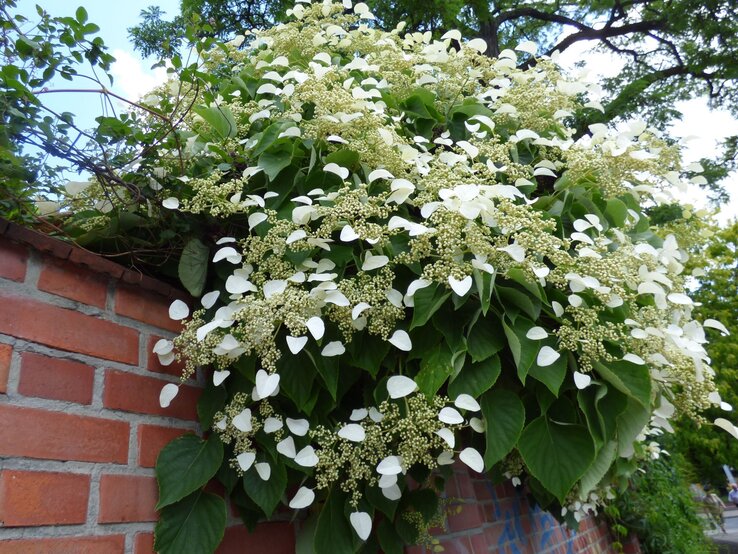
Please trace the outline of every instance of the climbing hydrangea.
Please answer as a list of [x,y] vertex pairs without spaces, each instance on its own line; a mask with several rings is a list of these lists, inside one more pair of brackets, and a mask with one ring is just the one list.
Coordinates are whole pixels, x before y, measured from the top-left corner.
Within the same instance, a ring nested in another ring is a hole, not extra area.
[[[412,543],[440,512],[437,481],[455,461],[528,487],[542,505],[575,521],[607,500],[618,477],[654,450],[648,438],[666,429],[675,413],[693,416],[719,401],[705,349],[705,326],[725,331],[719,323],[693,321],[685,271],[688,255],[672,235],[651,226],[643,206],[674,202],[682,187],[702,169],[680,166],[678,150],[640,120],[616,128],[597,124],[584,131],[572,129],[575,114],[599,108],[596,88],[560,72],[555,58],[539,57],[530,42],[489,59],[483,42],[452,31],[435,40],[430,33],[380,32],[366,4],[300,2],[289,12],[290,22],[203,50],[200,71],[217,77],[217,86],[192,88],[174,78],[145,99],[152,105],[182,106],[181,147],[162,150],[151,175],[163,215],[196,218],[209,233],[192,239],[207,249],[186,248],[180,268],[184,283],[201,296],[193,313],[180,301],[172,305],[171,317],[184,322],[183,333],[154,347],[163,365],[182,360],[186,379],[200,367],[211,368],[200,417],[226,446],[219,477],[231,492],[241,479],[248,499],[232,495],[245,517],[270,516],[279,501],[296,510],[322,502],[318,513],[349,514],[344,523],[320,515],[314,527],[316,552],[326,552],[368,537],[378,513],[397,529],[384,539]],[[162,406],[174,400],[178,388],[171,383],[162,390]],[[516,69],[519,56],[536,58],[528,70]],[[332,524],[333,547],[320,543]],[[726,419],[717,423],[738,435]]]

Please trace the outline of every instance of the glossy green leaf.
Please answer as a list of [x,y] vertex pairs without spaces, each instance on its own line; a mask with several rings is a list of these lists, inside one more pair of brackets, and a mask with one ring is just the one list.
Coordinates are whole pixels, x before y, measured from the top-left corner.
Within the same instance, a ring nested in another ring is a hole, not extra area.
[[495,317],[479,317],[468,332],[467,343],[467,352],[471,355],[472,361],[477,362],[486,360],[501,350],[505,344],[505,334],[500,324],[499,320]]
[[424,326],[450,296],[450,294],[444,285],[435,284],[418,290],[414,294],[414,299],[413,318],[410,327],[411,331],[413,328]]
[[651,380],[648,366],[635,364],[625,361],[603,363],[595,362],[594,365],[595,369],[604,379],[618,390],[640,402],[643,407],[650,407],[651,397]]
[[426,353],[424,357],[421,359],[420,370],[414,379],[422,393],[429,397],[433,397],[443,384],[454,372],[454,367],[452,361],[453,354],[445,344],[441,343],[436,345],[432,351]]
[[564,381],[567,371],[567,363],[568,355],[564,353],[552,364],[545,367],[541,367],[534,361],[530,367],[528,373],[529,376],[541,382],[556,396],[558,396],[559,390]]
[[206,484],[217,473],[223,458],[223,444],[217,435],[213,434],[205,441],[193,434],[189,434],[178,438],[166,445],[159,455],[156,464],[156,472],[159,488],[159,500],[156,507],[157,510],[176,502]]
[[266,481],[262,480],[253,466],[244,474],[243,481],[243,487],[247,494],[263,511],[267,518],[271,517],[285,492],[287,484],[287,475],[285,466],[282,462],[277,463],[271,459],[261,460],[257,459],[257,462],[262,461],[269,463],[271,470],[270,478]]
[[460,394],[465,393],[477,398],[492,387],[497,380],[501,372],[501,364],[499,356],[492,356],[481,362],[475,363],[468,361],[448,385],[448,393],[451,398],[455,398]]
[[167,506],[161,512],[155,531],[155,541],[154,548],[160,554],[206,554],[214,552],[224,535],[226,522],[226,506],[223,499],[213,494],[197,491],[175,503]]
[[198,418],[203,429],[208,429],[212,426],[214,417],[216,413],[224,408],[227,398],[227,392],[223,386],[214,386],[210,378],[208,384],[202,392],[198,400],[197,407]]
[[525,422],[525,409],[520,399],[513,391],[498,388],[489,391],[483,395],[480,402],[486,428],[486,436],[487,446],[484,454],[485,468],[488,469],[503,458],[514,448],[518,441]]
[[575,483],[586,471],[594,459],[595,451],[592,439],[586,427],[579,425],[562,425],[548,419],[547,415],[541,415],[525,427],[518,442],[518,449],[531,474],[562,503]]
[[202,117],[216,132],[219,137],[223,139],[235,137],[237,132],[237,125],[233,115],[229,108],[224,105],[210,107],[200,106],[193,107],[193,111]]

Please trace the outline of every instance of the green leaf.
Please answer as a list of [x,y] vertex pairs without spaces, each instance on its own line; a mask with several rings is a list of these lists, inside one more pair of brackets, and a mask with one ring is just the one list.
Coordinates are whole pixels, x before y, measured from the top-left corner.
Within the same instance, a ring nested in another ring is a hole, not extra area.
[[602,479],[605,476],[615,460],[618,449],[618,445],[616,441],[609,441],[598,453],[594,461],[582,477],[579,490],[580,496],[586,496]]
[[617,227],[623,227],[628,215],[628,209],[625,203],[616,198],[610,198],[607,202],[605,213],[610,221]]
[[377,533],[381,549],[386,554],[404,554],[404,542],[389,521],[382,520],[377,527]]
[[381,367],[381,363],[387,355],[390,349],[390,344],[386,341],[382,340],[381,337],[367,333],[355,333],[347,349],[350,354],[353,365],[362,369],[370,373],[372,377],[376,377],[377,373]]
[[489,310],[494,289],[495,277],[496,274],[491,274],[474,269],[472,273],[476,287],[477,294],[478,294],[483,316],[486,316]]
[[223,386],[216,387],[212,384],[212,380],[209,380],[208,384],[201,394],[197,404],[197,412],[201,427],[206,430],[212,426],[213,420],[216,413],[224,408],[227,397],[227,392]]
[[522,433],[518,442],[518,449],[531,474],[562,503],[575,483],[586,471],[594,459],[595,453],[593,441],[586,427],[579,425],[559,425],[543,414],[526,426]]
[[512,313],[522,312],[534,321],[538,319],[541,309],[541,302],[536,298],[513,287],[504,287],[497,284],[495,289],[505,310],[505,314],[509,311]]
[[332,152],[325,157],[325,163],[335,163],[340,166],[353,171],[358,167],[360,159],[359,152],[345,148]]
[[274,153],[273,151],[265,152],[258,158],[258,165],[263,168],[264,172],[268,176],[270,181],[274,181],[281,171],[290,165],[292,160],[291,151],[280,149]]
[[192,109],[199,115],[215,130],[219,137],[223,139],[235,137],[237,132],[237,125],[233,115],[229,108],[224,105],[213,107],[197,106]]
[[344,513],[344,507],[346,503],[347,495],[334,485],[321,511],[318,521],[314,538],[314,549],[316,554],[350,554],[354,553],[353,542],[353,532]]
[[206,442],[192,434],[187,434],[174,440],[164,447],[158,457],[156,465],[156,472],[159,488],[159,499],[156,508],[158,510],[180,500],[205,484],[215,475],[221,464],[223,457],[223,444],[216,434],[212,434]]
[[243,481],[243,485],[244,489],[248,495],[264,512],[267,518],[271,517],[276,507],[279,503],[286,489],[287,483],[287,475],[285,465],[269,459],[264,461],[268,462],[271,467],[271,473],[270,478],[266,481],[262,480],[253,466],[244,474]]
[[425,355],[421,361],[419,372],[414,379],[422,393],[429,397],[434,396],[439,389],[448,378],[453,374],[454,368],[452,362],[452,353],[446,345],[442,343],[437,345],[433,350]]
[[88,18],[88,14],[84,7],[80,6],[81,7],[78,7],[76,11],[75,16],[78,22],[82,23],[86,22]]
[[318,352],[315,353],[306,351],[312,360],[318,373],[321,377],[326,388],[335,402],[337,398],[339,371],[339,362],[338,357],[324,357]]
[[280,389],[295,405],[299,411],[303,412],[310,401],[311,395],[316,374],[314,365],[303,351],[297,356],[281,356],[277,362],[277,368],[281,377],[280,384]]
[[486,360],[501,350],[505,344],[505,335],[503,330],[500,325],[500,321],[495,317],[479,317],[469,331],[467,339],[467,350],[474,362],[478,362]]
[[367,485],[365,488],[365,497],[372,507],[386,515],[390,519],[394,518],[395,512],[400,502],[387,499],[381,491],[378,486],[371,486]]
[[529,370],[528,375],[543,383],[556,397],[565,378],[567,371],[567,360],[568,356],[565,354],[559,357],[553,364],[545,367],[541,367],[534,361]]
[[618,455],[628,457],[632,452],[633,446],[633,442],[648,423],[650,419],[650,411],[634,399],[628,397],[627,406],[617,417],[617,427]]
[[481,362],[477,363],[467,363],[453,380],[449,383],[448,390],[448,394],[451,398],[455,398],[460,394],[465,393],[477,398],[492,387],[497,380],[501,372],[501,364],[499,356],[492,356]]
[[482,397],[480,402],[486,427],[486,433],[487,447],[484,455],[485,467],[488,469],[493,465],[504,458],[515,446],[518,441],[525,422],[525,408],[519,397],[513,391],[498,388],[485,393]]
[[267,127],[262,133],[261,136],[256,144],[253,148],[251,154],[253,157],[257,157],[263,153],[278,140],[278,136],[286,127],[284,122],[275,122]]
[[646,365],[640,365],[624,361],[619,361],[615,362],[610,362],[606,365],[597,361],[593,364],[598,373],[609,383],[613,385],[616,389],[635,399],[645,407],[650,407],[651,399],[651,380],[649,370]]
[[197,238],[193,238],[187,242],[183,250],[179,261],[178,272],[179,279],[187,290],[192,296],[199,297],[202,293],[206,282],[209,259],[209,248]]
[[527,332],[534,326],[532,322],[525,318],[518,317],[515,322],[509,325],[503,320],[502,322],[505,335],[515,363],[517,368],[517,373],[520,380],[524,385],[530,367],[535,361],[540,348],[540,341],[536,340],[531,340],[527,338]]
[[198,491],[177,502],[168,506],[161,511],[160,518],[156,526],[154,549],[160,554],[205,554],[214,552],[224,535],[226,522],[226,506],[223,499],[213,494]]
[[413,318],[410,326],[410,330],[425,325],[433,315],[443,304],[449,297],[451,293],[442,285],[436,284],[417,290],[414,295],[414,299]]

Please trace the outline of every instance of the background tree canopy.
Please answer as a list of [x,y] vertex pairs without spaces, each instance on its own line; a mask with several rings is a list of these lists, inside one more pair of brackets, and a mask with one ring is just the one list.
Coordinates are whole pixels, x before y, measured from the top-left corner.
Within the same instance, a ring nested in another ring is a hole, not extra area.
[[[702,96],[708,98],[712,106],[724,108],[738,116],[738,31],[738,4],[732,0],[615,0],[522,2],[518,0],[366,0],[382,27],[391,28],[405,20],[409,31],[429,31],[438,36],[450,29],[459,29],[464,36],[484,38],[488,45],[487,54],[493,57],[525,40],[531,40],[539,44],[539,53],[563,52],[584,41],[593,41],[598,50],[608,52],[624,62],[623,71],[602,83],[607,94],[603,112],[592,110],[578,126],[584,130],[588,124],[638,116],[659,127],[680,116],[674,105],[677,101]],[[164,19],[165,14],[153,6],[142,12],[142,24],[129,30],[136,49],[146,55],[169,56],[182,45],[187,22],[198,21],[204,23],[201,33],[225,38],[282,20],[292,0],[181,0],[181,15],[170,21]],[[727,141],[725,150],[714,159],[704,161],[712,200],[718,203],[727,200],[727,194],[717,183],[736,167],[735,138]],[[520,63],[524,67],[536,62],[529,57]]]

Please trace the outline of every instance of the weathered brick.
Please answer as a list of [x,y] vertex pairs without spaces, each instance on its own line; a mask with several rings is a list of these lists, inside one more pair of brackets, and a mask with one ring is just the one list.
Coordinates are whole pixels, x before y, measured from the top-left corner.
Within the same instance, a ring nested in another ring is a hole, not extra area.
[[120,315],[132,318],[157,327],[175,332],[181,331],[182,327],[181,322],[170,320],[168,312],[172,299],[152,293],[144,292],[139,288],[122,285],[117,286],[115,298],[115,312]]
[[157,514],[154,508],[158,499],[158,489],[155,477],[127,475],[117,475],[103,474],[100,481],[100,507],[97,523],[145,522],[157,520]]
[[134,374],[117,370],[107,370],[104,384],[103,403],[106,408],[115,409],[131,412],[165,416],[182,419],[197,420],[196,404],[200,394],[200,389],[192,386],[180,385],[179,393],[168,408],[162,408],[159,403],[159,397],[162,387],[168,382],[163,380]]
[[154,372],[167,374],[179,377],[181,375],[185,365],[179,361],[175,361],[167,366],[160,364],[158,357],[153,351],[154,345],[163,337],[155,335],[149,337],[146,348],[147,350],[147,369]]
[[[485,523],[485,519],[482,507],[478,504],[474,502],[469,502],[451,506],[451,512],[448,516],[448,527],[453,532],[477,528],[481,526]],[[457,513],[458,507],[461,510]]]
[[41,290],[104,309],[106,303],[108,278],[103,274],[93,272],[70,262],[51,258],[47,258],[41,271],[37,286]]
[[227,528],[222,544],[216,549],[217,554],[240,554],[246,552],[277,554],[295,554],[295,531],[293,526],[286,522],[273,522],[271,523],[260,523],[253,532],[248,532],[246,528],[241,525]]
[[127,422],[55,412],[37,409],[0,404],[0,456],[12,456],[69,461],[70,460],[96,462],[127,463],[130,426]]
[[72,310],[50,305],[37,300],[0,291],[0,304],[3,308],[0,312],[0,332],[68,351],[80,353],[100,358],[132,364],[138,364],[138,354],[139,334],[137,330],[126,327]]
[[12,356],[12,346],[4,344],[0,344],[0,393],[4,394],[7,393],[7,386]]
[[192,431],[184,429],[145,424],[138,426],[137,438],[138,442],[138,464],[144,467],[155,467],[157,458],[159,453],[163,447],[174,439],[182,435]]
[[28,253],[27,248],[11,242],[4,238],[0,238],[0,277],[16,281],[21,282],[25,279],[27,265]]
[[71,537],[26,539],[0,541],[0,553],[5,554],[122,554],[125,547],[125,535],[118,535]]
[[45,356],[29,352],[24,352],[21,357],[21,371],[18,392],[23,395],[74,402],[82,404],[90,404],[92,400],[94,376],[94,370],[91,366],[75,361]]
[[8,470],[3,470],[0,474],[0,519],[5,527],[80,524],[86,521],[87,508],[90,485],[90,476],[78,474]]

